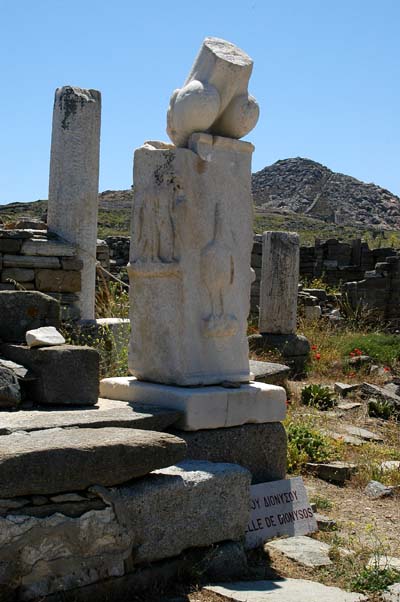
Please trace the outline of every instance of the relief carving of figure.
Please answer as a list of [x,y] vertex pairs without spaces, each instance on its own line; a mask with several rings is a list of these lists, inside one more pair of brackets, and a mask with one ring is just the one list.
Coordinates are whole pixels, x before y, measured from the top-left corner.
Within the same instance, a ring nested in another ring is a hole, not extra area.
[[232,336],[237,333],[238,323],[236,316],[225,313],[225,294],[227,289],[233,283],[235,272],[234,258],[230,248],[226,243],[223,236],[223,222],[219,203],[217,203],[215,208],[214,239],[204,247],[201,253],[201,261],[200,265],[202,282],[205,286],[208,294],[211,312],[207,317],[203,319],[203,334],[206,336]]
[[175,201],[172,191],[164,188],[158,188],[157,190],[153,189],[144,192],[141,199],[136,199],[134,214],[135,256],[135,262],[152,263],[169,263],[177,261],[176,254],[176,234]]

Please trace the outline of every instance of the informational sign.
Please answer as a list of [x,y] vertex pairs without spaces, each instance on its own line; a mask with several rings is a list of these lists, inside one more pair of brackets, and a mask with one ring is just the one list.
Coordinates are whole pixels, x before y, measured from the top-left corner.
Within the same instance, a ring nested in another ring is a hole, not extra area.
[[251,486],[251,510],[250,517],[246,532],[246,548],[254,548],[277,536],[287,536],[304,535],[318,530],[317,523],[309,503],[303,481],[301,477],[294,478],[258,484]]

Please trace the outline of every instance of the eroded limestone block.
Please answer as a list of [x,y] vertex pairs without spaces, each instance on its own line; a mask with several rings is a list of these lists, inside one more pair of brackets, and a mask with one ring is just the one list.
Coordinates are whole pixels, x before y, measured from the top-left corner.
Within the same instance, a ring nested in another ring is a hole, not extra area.
[[[114,582],[110,581],[111,590],[107,589],[108,578],[120,576],[131,570],[133,579],[137,582],[136,565],[178,556],[184,550],[209,546],[215,543],[242,539],[247,525],[250,476],[247,470],[235,465],[204,462],[184,462],[177,466],[158,470],[131,485],[113,488],[92,487],[109,507],[84,512],[81,516],[72,517],[57,513],[41,517],[25,515],[0,517],[0,595],[5,589],[18,591],[19,600],[37,600],[47,595],[58,592],[69,601],[68,591],[105,580],[105,590],[100,586],[96,599],[102,598],[104,591],[114,593],[120,590],[114,590]],[[78,592],[70,592],[74,600]],[[179,558],[179,569],[183,565]]]
[[253,61],[245,52],[233,44],[219,38],[207,37],[202,46],[183,87],[174,91],[171,97],[167,118],[167,132],[172,141],[178,146],[183,147],[187,146],[190,135],[196,132],[208,132],[215,135],[238,139],[250,132],[256,125],[259,115],[259,108],[255,98],[248,94],[248,84],[252,71]]
[[248,469],[252,475],[252,483],[260,483],[277,480],[284,479],[286,475],[287,442],[285,429],[281,423],[274,422],[262,424],[248,424],[230,428],[210,429],[200,430],[196,432],[184,432],[180,431],[178,436],[184,439],[188,446],[187,455],[188,459],[198,459],[214,462],[225,462],[238,464]]
[[71,410],[65,408],[37,409],[21,410],[17,412],[2,411],[1,419],[0,435],[6,435],[18,431],[32,431],[56,428],[99,428],[110,427],[133,428],[157,431],[163,431],[177,422],[181,417],[181,412],[171,409],[130,402],[104,399],[99,398],[95,405],[89,408],[84,408],[75,407]]
[[40,346],[50,346],[61,345],[65,344],[65,339],[57,329],[51,326],[46,327],[42,327],[37,329],[30,330],[26,332],[26,340],[27,344],[30,348]]
[[33,269],[13,268],[9,268],[3,270],[1,274],[1,281],[6,282],[10,280],[14,280],[20,283],[30,282],[34,280],[35,274]]
[[135,195],[129,267],[131,338],[129,357],[129,370],[140,379],[169,384],[186,385],[218,384],[224,381],[245,382],[249,380],[248,344],[246,335],[252,273],[250,266],[253,210],[251,192],[250,164],[253,147],[250,143],[202,134],[194,134],[189,141],[190,149],[172,147],[164,144],[148,143],[136,151],[134,169]]
[[17,376],[10,368],[0,365],[0,409],[5,408],[15,408],[21,401],[21,391]]
[[87,585],[98,580],[124,575],[124,561],[129,555],[131,547],[131,539],[123,525],[118,522],[112,509],[108,507],[102,510],[85,512],[82,516],[75,518],[68,517],[58,513],[42,518],[27,516],[14,516],[0,517],[0,595],[3,588],[11,590],[19,588],[19,600],[37,600],[49,594]]
[[38,290],[46,292],[58,292],[73,293],[81,291],[81,272],[70,270],[40,269],[38,269],[36,273],[35,280],[36,286]]
[[76,252],[76,248],[72,245],[60,241],[52,240],[37,240],[33,239],[24,242],[22,246],[21,253],[25,255],[37,256],[74,256]]
[[123,483],[133,478],[145,475],[155,469],[171,465],[184,459],[186,455],[186,442],[170,434],[144,430],[108,427],[101,429],[52,429],[30,432],[17,432],[0,438],[0,490],[3,498],[39,494],[48,494],[69,491],[79,491],[96,484],[107,486]]
[[99,355],[98,351],[90,347],[67,345],[58,345],[50,347],[39,347],[31,349],[24,345],[4,344],[0,347],[2,355],[30,369],[39,378],[32,382],[29,392],[30,399],[38,404],[51,405],[92,405],[97,402],[99,387]]
[[38,328],[42,326],[50,326],[59,327],[60,323],[60,307],[58,302],[54,299],[40,292],[14,291],[0,291],[0,340],[6,342],[21,342],[25,341],[25,334],[27,330]]
[[250,473],[245,469],[237,465],[196,461],[185,461],[178,465],[155,471],[145,479],[132,486],[123,486],[114,491],[108,499],[113,504],[118,517],[125,522],[126,528],[131,534],[134,543],[133,562],[138,563],[157,560],[177,555],[187,548],[206,546],[219,541],[242,539],[249,513],[249,497]]

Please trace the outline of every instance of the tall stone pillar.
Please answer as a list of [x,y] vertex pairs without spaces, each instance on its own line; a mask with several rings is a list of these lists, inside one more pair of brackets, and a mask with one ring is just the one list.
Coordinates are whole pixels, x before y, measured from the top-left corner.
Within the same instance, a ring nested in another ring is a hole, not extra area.
[[273,231],[268,231],[263,233],[263,246],[259,318],[259,333],[294,334],[296,331],[300,249],[299,244],[299,237],[297,233]]
[[263,246],[259,314],[259,335],[252,335],[249,339],[251,348],[264,351],[277,350],[282,356],[284,361],[291,367],[293,376],[299,376],[303,374],[310,350],[310,346],[306,337],[296,334],[300,250],[299,243],[299,238],[296,233],[273,231],[263,233]]
[[77,247],[77,255],[83,262],[82,285],[78,303],[82,319],[93,319],[95,306],[96,247],[97,239],[98,197],[101,103],[101,93],[96,90],[89,90],[68,86],[56,89],[54,103],[52,133],[48,204],[48,228]]
[[253,206],[251,192],[251,159],[254,145],[238,140],[253,128],[258,118],[258,105],[247,89],[253,63],[248,55],[229,42],[214,38],[206,38],[183,87],[172,94],[167,116],[168,132],[175,145],[151,141],[135,151],[134,178],[135,190],[129,267],[131,338],[128,367],[135,378],[106,379],[100,391],[107,397],[163,405],[181,410],[184,415],[178,426],[185,430],[197,430],[280,421],[285,415],[285,391],[280,387],[250,381],[247,330],[252,272],[250,265],[253,236]]

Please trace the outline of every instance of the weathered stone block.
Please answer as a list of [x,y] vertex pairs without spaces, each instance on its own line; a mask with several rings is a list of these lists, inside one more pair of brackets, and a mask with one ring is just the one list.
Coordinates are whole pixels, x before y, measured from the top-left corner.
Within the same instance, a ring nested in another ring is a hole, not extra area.
[[133,558],[134,563],[148,562],[177,555],[186,548],[205,546],[218,541],[235,540],[242,538],[245,531],[249,513],[249,487],[251,478],[249,472],[240,466],[229,464],[216,464],[198,461],[186,461],[177,466],[155,471],[147,478],[130,486],[124,486],[113,492],[105,500],[115,504],[116,513],[123,512],[122,518],[135,543]]
[[186,441],[188,448],[187,456],[189,459],[204,460],[215,462],[225,462],[238,464],[248,469],[252,475],[252,483],[259,483],[276,480],[284,479],[286,475],[286,461],[287,443],[285,429],[281,423],[268,423],[264,424],[250,424],[229,428],[202,430],[193,433],[179,431],[179,436]]
[[357,469],[357,465],[344,462],[338,461],[334,461],[329,463],[307,463],[306,466],[307,470],[321,479],[338,483],[343,483],[347,480],[350,480],[352,475]]
[[0,340],[7,342],[21,342],[25,341],[25,334],[27,330],[38,328],[42,326],[53,326],[57,328],[60,326],[60,310],[59,303],[50,297],[40,292],[8,291],[0,291]]
[[39,378],[32,383],[30,391],[31,399],[39,404],[62,405],[92,405],[97,402],[99,387],[99,354],[94,348],[66,345],[31,349],[22,345],[2,344],[0,348],[2,354],[8,358],[31,369]]
[[3,253],[8,253],[12,254],[19,253],[22,246],[22,239],[12,239],[0,238],[0,252]]
[[21,400],[21,391],[17,376],[11,369],[4,366],[5,365],[0,365],[0,409],[5,408],[12,408],[17,406]]
[[24,283],[29,282],[34,280],[35,274],[34,269],[14,268],[3,269],[1,276],[1,281],[6,283],[9,279],[14,280],[20,283]]
[[290,372],[290,368],[287,366],[282,364],[262,361],[250,360],[250,369],[253,380],[281,386],[284,386]]
[[56,328],[51,326],[47,327],[43,327],[27,331],[26,336],[26,341],[27,345],[31,348],[33,347],[50,346],[62,345],[66,342],[64,338],[61,334]]
[[[72,411],[67,408],[59,409],[55,408],[47,409],[21,410],[17,412],[1,412],[1,422],[0,435],[6,435],[18,431],[33,431],[54,428],[100,428],[109,427],[132,428],[157,431],[164,431],[178,421],[181,416],[179,411],[166,408],[160,408],[143,404],[98,398],[97,404],[89,408],[74,407]],[[12,365],[13,361],[6,363]],[[2,364],[0,359],[0,370]]]
[[23,242],[21,250],[21,254],[35,256],[37,255],[42,256],[74,256],[76,252],[75,246],[64,242],[54,240],[38,241],[34,239]]
[[[148,569],[135,564],[171,557],[163,575],[177,575],[181,568],[196,565],[205,566],[204,552],[208,555],[208,563],[213,555],[212,550],[202,547],[242,538],[247,524],[250,474],[244,469],[234,465],[184,462],[179,466],[158,470],[129,487],[121,487],[110,490],[102,487],[96,488],[110,506],[88,511],[78,516],[65,516],[59,513],[37,517],[27,515],[0,517],[0,589],[18,590],[19,600],[36,600],[52,594],[49,600],[56,600],[56,592],[69,602],[93,599],[127,599],[136,591],[153,583],[159,564]],[[233,544],[228,544],[231,560],[239,570],[245,569],[245,559],[240,549],[232,550]],[[183,562],[180,553],[188,549],[189,561]],[[122,578],[127,568],[132,572]]]
[[62,292],[73,293],[81,291],[81,274],[79,271],[65,270],[61,270],[42,269],[37,270],[35,280],[37,289],[41,291]]
[[75,257],[61,257],[61,261],[62,269],[65,270],[74,270],[79,271],[83,269],[83,264],[84,266],[83,260]]
[[60,269],[60,262],[59,258],[55,257],[51,257],[29,256],[19,255],[5,254],[3,259],[3,263],[4,267],[36,268],[39,269]]
[[272,334],[257,334],[249,336],[249,341],[250,349],[263,351],[276,350],[281,354],[285,362],[291,369],[292,375],[300,375],[304,372],[305,366],[309,356],[310,349],[310,345],[307,339],[302,335],[290,334],[286,335]]
[[100,429],[51,429],[40,431],[16,433],[6,436],[0,437],[0,489],[4,498],[40,494],[49,494],[67,491],[79,491],[94,485],[112,486],[149,473],[155,469],[171,465],[184,459],[186,455],[186,444],[180,439],[170,434],[144,430],[111,428]]

